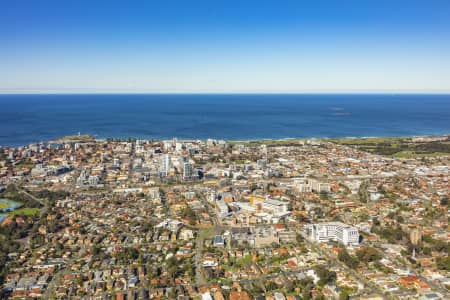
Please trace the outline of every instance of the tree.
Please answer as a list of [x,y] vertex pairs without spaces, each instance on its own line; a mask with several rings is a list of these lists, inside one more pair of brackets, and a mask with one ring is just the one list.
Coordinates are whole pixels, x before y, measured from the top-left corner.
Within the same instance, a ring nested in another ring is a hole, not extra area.
[[360,261],[362,261],[366,263],[377,261],[381,259],[381,255],[375,248],[371,247],[363,247],[356,252],[356,254]]
[[441,240],[435,239],[434,239],[430,237],[430,238],[426,240],[426,242],[431,244],[432,245],[432,249],[438,252],[449,252],[450,250],[450,243]]
[[325,300],[326,299],[324,295],[322,293],[318,293],[314,299],[315,300]]
[[100,255],[101,249],[100,245],[97,244],[91,247],[91,252],[92,256],[97,256],[99,253]]
[[311,298],[311,291],[313,287],[313,285],[314,284],[310,283],[308,284],[303,288],[302,289],[302,299],[305,300],[310,300]]
[[360,186],[359,188],[358,195],[360,199],[361,202],[366,203],[368,202],[369,196],[368,190],[370,183],[369,181],[364,181]]
[[344,291],[343,289],[339,296],[339,300],[345,300],[349,299],[349,295],[348,291],[344,289]]
[[398,223],[403,223],[404,222],[404,218],[400,215],[397,215],[396,220]]
[[422,239],[423,239],[424,242],[432,244],[434,241],[434,239],[430,236],[432,235],[424,235]]
[[436,264],[437,268],[443,270],[450,271],[450,256],[447,256],[443,257],[438,257],[436,260]]
[[318,276],[320,279],[318,284],[321,286],[322,286],[329,283],[333,283],[336,281],[337,275],[336,277],[336,272],[330,270],[323,266],[319,266],[315,268],[315,271]]
[[268,291],[272,291],[277,289],[278,287],[273,281],[269,281],[266,285],[266,290]]
[[327,192],[320,192],[320,196],[321,200],[329,200],[329,196]]
[[338,255],[338,259],[350,268],[354,269],[355,268],[359,265],[359,262],[353,257],[349,254],[345,248],[342,248],[339,253]]
[[379,231],[380,232],[377,232],[381,237],[387,240],[391,243],[396,243],[394,242],[398,241],[402,240],[405,234],[404,233],[401,229],[400,227],[391,227],[387,226]]

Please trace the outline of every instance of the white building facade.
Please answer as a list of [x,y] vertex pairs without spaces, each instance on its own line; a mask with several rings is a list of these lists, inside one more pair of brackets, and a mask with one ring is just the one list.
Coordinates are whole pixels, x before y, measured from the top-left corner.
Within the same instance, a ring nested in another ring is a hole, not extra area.
[[164,154],[160,159],[160,166],[159,171],[161,176],[163,177],[167,177],[171,167],[171,158],[169,154]]
[[350,226],[340,222],[329,222],[327,223],[309,224],[305,226],[305,231],[308,237],[318,242],[338,241],[347,246],[350,245],[359,245],[359,233],[357,228]]

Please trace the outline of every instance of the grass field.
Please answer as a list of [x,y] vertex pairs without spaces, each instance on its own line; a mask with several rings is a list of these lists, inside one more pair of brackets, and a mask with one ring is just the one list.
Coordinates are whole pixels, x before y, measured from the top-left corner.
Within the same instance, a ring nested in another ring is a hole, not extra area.
[[40,209],[38,208],[21,208],[13,211],[8,215],[13,216],[32,216],[36,215],[40,213]]
[[423,153],[417,153],[409,151],[402,151],[394,154],[392,156],[396,158],[408,158],[427,157],[448,156],[450,156],[450,153],[441,152]]
[[[409,137],[374,137],[370,138],[341,138],[319,139],[325,141],[347,146],[354,147],[366,152],[398,158],[434,157],[450,155],[450,138],[444,141],[418,142]],[[303,144],[306,139],[295,139],[273,140],[267,140],[243,141],[229,141],[230,145],[241,144],[252,146],[262,145],[273,146],[281,146],[298,145]]]
[[450,155],[450,140],[442,141],[419,142],[415,141],[411,138],[403,137],[387,137],[383,138],[352,138],[330,139],[328,141],[338,144],[354,147],[366,152],[399,158],[431,157]]
[[392,146],[398,146],[407,141],[407,138],[397,137],[375,137],[373,138],[346,138],[328,139],[328,141],[343,145],[349,145],[358,146],[356,145],[365,146],[375,146],[381,144],[389,144]]
[[16,169],[29,168],[31,168],[29,169],[33,168],[34,165],[30,163],[22,163],[24,164],[19,164],[15,166]]
[[199,232],[199,234],[200,238],[205,239],[210,239],[214,237],[214,232],[213,228],[204,228],[206,229],[201,229]]

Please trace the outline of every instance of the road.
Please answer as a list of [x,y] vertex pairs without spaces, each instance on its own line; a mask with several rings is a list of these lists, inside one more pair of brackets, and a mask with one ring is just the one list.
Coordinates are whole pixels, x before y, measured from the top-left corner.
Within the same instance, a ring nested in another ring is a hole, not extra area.
[[348,267],[343,263],[337,259],[333,257],[318,244],[312,241],[302,232],[300,232],[304,239],[306,243],[308,243],[312,249],[313,249],[318,253],[327,258],[335,266],[339,267],[341,269],[345,270],[349,273],[355,278],[364,284],[366,289],[368,293],[376,292],[389,298],[389,299],[393,299],[393,297],[389,295],[378,286],[375,284],[369,281],[362,275],[358,273],[354,270]]
[[33,195],[29,193],[25,190],[24,190],[18,186],[14,184],[12,184],[17,190],[20,194],[24,194],[29,197],[33,199],[35,201],[39,203],[44,206],[45,209],[47,207],[47,203],[46,203],[41,199],[37,198]]
[[201,230],[200,230],[196,238],[195,245],[196,243],[194,259],[195,269],[195,275],[196,281],[194,281],[198,284],[206,284],[206,282],[202,269],[202,257],[204,241],[204,237],[205,233]]
[[429,280],[420,274],[410,269],[408,266],[401,262],[395,257],[385,251],[384,249],[373,243],[370,243],[370,245],[383,253],[385,257],[395,264],[397,267],[401,268],[405,268],[409,271],[411,275],[419,277],[422,281],[428,284],[434,291],[438,291],[440,293],[448,299],[450,299],[450,293],[446,290],[437,284]]
[[199,194],[199,199],[206,208],[211,219],[213,223],[213,227],[205,229],[200,229],[196,238],[195,244],[196,244],[194,260],[195,266],[195,271],[196,283],[202,285],[207,283],[206,279],[204,278],[202,262],[203,251],[204,241],[205,237],[213,238],[213,235],[218,233],[219,229],[218,227],[219,221],[216,214],[211,208],[209,204],[206,200],[203,194]]

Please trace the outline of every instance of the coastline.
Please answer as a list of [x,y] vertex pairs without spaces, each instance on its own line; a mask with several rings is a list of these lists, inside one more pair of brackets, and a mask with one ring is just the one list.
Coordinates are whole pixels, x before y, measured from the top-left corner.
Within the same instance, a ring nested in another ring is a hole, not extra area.
[[[237,140],[230,140],[212,139],[215,141],[223,141],[232,146],[237,144],[258,145],[265,145],[269,147],[280,146],[295,146],[320,142],[328,142],[356,148],[369,153],[381,155],[394,158],[408,158],[431,157],[450,156],[450,134],[442,135],[429,135],[370,137],[307,138],[293,138],[271,139]],[[211,139],[179,139],[175,138],[165,139],[142,139],[129,137],[127,138],[97,138],[96,136],[84,134],[84,135],[79,134],[60,138],[52,141],[43,142],[44,145],[60,145],[66,143],[82,143],[105,142],[109,140],[128,142],[138,140],[158,142],[176,139],[181,142],[204,142]],[[5,148],[15,149],[14,147],[0,146],[0,149]]]
[[446,138],[450,140],[450,133],[445,134],[417,135],[407,135],[397,136],[393,135],[377,136],[354,136],[320,137],[316,136],[306,137],[294,137],[272,138],[239,139],[225,139],[212,137],[208,138],[179,138],[175,136],[171,137],[156,138],[148,137],[135,137],[131,136],[127,137],[98,137],[98,135],[86,134],[82,134],[79,140],[76,135],[65,136],[53,139],[47,141],[31,142],[27,144],[13,145],[0,145],[0,148],[13,148],[24,147],[35,144],[54,144],[69,143],[94,141],[98,142],[110,139],[122,141],[134,140],[162,141],[175,139],[179,141],[205,141],[209,139],[218,140],[222,140],[232,144],[241,143],[262,143],[285,142],[306,141],[310,140],[321,141],[352,140],[366,140],[366,141],[375,139],[390,140],[406,139],[429,138]]

